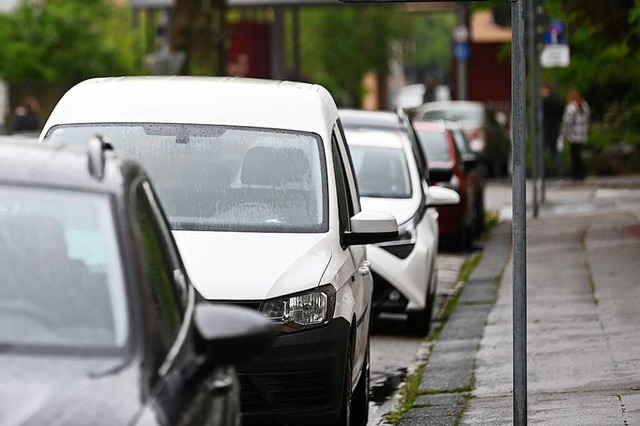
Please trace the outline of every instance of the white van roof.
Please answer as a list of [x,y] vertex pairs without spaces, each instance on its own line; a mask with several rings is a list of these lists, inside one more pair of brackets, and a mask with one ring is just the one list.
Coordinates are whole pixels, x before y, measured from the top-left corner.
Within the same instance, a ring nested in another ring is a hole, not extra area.
[[145,122],[162,123],[209,124],[284,129],[317,133],[325,139],[338,116],[338,110],[329,92],[321,86],[294,82],[236,78],[202,77],[123,77],[91,79],[78,84],[68,91],[58,103],[44,127],[41,138],[54,126],[64,124]]

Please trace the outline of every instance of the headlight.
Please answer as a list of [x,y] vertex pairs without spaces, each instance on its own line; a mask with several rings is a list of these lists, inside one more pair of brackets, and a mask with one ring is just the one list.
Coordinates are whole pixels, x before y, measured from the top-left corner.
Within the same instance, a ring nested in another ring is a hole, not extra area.
[[416,226],[414,218],[409,219],[411,220],[399,225],[399,235],[397,240],[385,243],[377,244],[380,248],[388,252],[401,259],[406,259],[414,249],[416,240]]
[[284,331],[292,332],[307,327],[322,325],[332,318],[335,305],[335,289],[331,284],[301,293],[268,300],[264,301],[260,308],[262,314],[271,319],[281,322],[285,327]]

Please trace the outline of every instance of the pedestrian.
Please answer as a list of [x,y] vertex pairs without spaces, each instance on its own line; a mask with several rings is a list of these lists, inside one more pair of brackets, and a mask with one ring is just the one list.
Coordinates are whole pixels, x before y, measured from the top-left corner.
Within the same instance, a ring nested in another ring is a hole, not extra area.
[[590,109],[588,104],[578,90],[573,89],[568,92],[567,101],[563,115],[560,134],[557,141],[559,151],[561,151],[565,142],[569,144],[571,156],[571,162],[572,178],[575,180],[581,180],[585,178],[586,173],[582,159],[582,150],[588,139],[588,135],[590,116]]
[[555,177],[560,176],[560,157],[558,149],[557,142],[559,136],[565,104],[561,97],[547,82],[542,84],[541,93],[543,100],[544,140],[545,148],[551,158],[553,168],[552,172]]
[[429,77],[424,84],[425,90],[423,96],[423,103],[433,102],[437,100],[436,87],[437,89],[437,81],[433,77]]
[[39,104],[35,97],[31,96],[26,96],[22,103],[15,111],[13,122],[13,132],[34,132],[40,130],[40,121],[38,117],[39,109]]

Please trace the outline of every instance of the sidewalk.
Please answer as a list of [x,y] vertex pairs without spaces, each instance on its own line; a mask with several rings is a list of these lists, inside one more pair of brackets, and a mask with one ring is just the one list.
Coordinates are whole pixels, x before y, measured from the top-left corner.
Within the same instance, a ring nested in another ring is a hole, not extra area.
[[[550,203],[542,209],[540,219],[528,221],[528,334],[529,424],[574,425],[640,425],[640,187],[635,179],[624,181],[591,181],[581,185],[559,185],[548,190]],[[512,387],[512,291],[511,263],[509,260],[494,305],[489,306],[484,327],[468,322],[469,330],[481,328],[481,337],[472,358],[473,372],[462,392],[452,393],[451,385],[438,392],[440,380],[434,371],[451,379],[470,366],[469,356],[455,358],[455,351],[444,353],[450,363],[437,362],[438,349],[453,345],[444,341],[447,327],[437,343],[425,369],[421,390],[432,395],[421,396],[402,421],[402,425],[423,424],[508,425],[513,423]],[[459,307],[449,321],[454,324],[459,309],[465,310],[464,296],[479,291],[471,279],[464,290]],[[474,347],[471,340],[466,349]],[[478,315],[475,320],[485,322]],[[502,238],[503,245],[510,240]]]

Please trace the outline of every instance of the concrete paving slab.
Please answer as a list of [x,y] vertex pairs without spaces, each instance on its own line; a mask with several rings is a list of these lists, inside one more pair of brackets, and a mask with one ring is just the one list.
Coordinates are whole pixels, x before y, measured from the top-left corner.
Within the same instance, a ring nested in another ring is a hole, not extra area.
[[423,395],[417,398],[415,402],[415,406],[458,406],[464,404],[465,400],[465,395],[461,393],[444,393],[446,394]]

